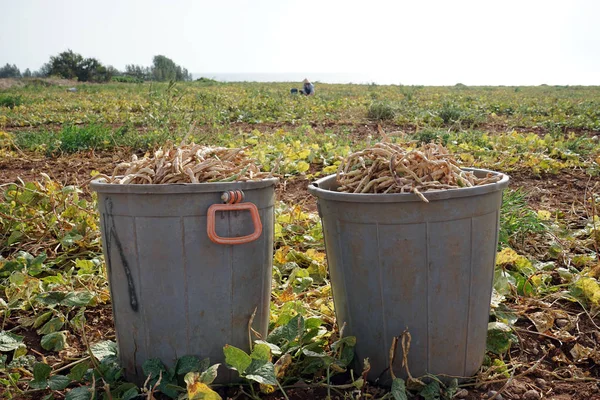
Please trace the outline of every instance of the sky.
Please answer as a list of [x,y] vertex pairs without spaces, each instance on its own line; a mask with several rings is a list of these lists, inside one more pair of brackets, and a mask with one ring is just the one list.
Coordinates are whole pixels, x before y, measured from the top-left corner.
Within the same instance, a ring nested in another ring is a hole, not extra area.
[[188,0],[0,0],[0,65],[15,64],[23,71],[27,68],[35,71],[52,56],[69,49],[122,70],[126,64],[151,65],[153,55],[163,54],[196,75],[243,73],[314,75],[318,73],[331,74],[381,83],[439,85],[462,83],[468,85],[600,85],[600,1],[594,0],[502,0],[439,0],[342,1],[330,0],[226,0],[210,1]]

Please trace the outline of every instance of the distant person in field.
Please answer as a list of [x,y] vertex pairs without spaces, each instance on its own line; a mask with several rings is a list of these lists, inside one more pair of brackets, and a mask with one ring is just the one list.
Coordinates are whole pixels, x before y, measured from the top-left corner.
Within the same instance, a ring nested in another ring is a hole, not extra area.
[[303,84],[303,88],[299,90],[295,88],[291,89],[290,93],[294,95],[299,93],[307,96],[311,96],[315,94],[315,91],[314,86],[308,79],[304,79]]
[[303,82],[304,83],[303,88],[300,92],[305,95],[310,96],[315,94],[315,91],[314,86],[309,80],[305,78]]

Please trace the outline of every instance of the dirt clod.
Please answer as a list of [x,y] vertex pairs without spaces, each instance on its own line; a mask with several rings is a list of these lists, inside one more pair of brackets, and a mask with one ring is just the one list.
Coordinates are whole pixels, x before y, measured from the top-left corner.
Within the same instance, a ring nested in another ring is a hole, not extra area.
[[523,400],[539,400],[541,397],[539,393],[537,391],[533,390],[529,390],[523,394]]
[[555,322],[556,326],[560,328],[563,328],[569,324],[569,321],[566,319],[557,319]]
[[461,389],[456,393],[454,397],[456,398],[463,399],[467,397],[469,393],[466,389]]
[[496,391],[492,391],[494,390],[487,392],[485,399],[490,400],[503,400],[503,396]]

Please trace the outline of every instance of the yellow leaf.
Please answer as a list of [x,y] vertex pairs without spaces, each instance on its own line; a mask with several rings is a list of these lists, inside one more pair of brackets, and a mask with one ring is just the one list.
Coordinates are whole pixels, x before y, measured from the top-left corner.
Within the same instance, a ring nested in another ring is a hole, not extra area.
[[589,301],[595,305],[600,305],[600,286],[596,280],[592,278],[582,277],[574,285],[581,290],[583,294]]
[[539,219],[544,221],[552,219],[551,218],[551,214],[549,211],[545,210],[538,210],[537,214]]
[[275,391],[275,387],[274,385],[262,384],[262,383],[258,386],[260,386],[260,391],[265,394],[270,394],[274,392]]
[[296,170],[299,172],[305,172],[309,170],[310,166],[307,162],[303,161],[299,161],[296,165]]
[[309,249],[304,253],[313,260],[320,262],[324,262],[325,258],[325,253],[319,252],[314,249]]
[[505,265],[514,264],[518,259],[520,257],[513,249],[509,248],[505,248],[498,252],[496,259],[496,265]]
[[219,394],[215,392],[209,387],[205,384],[199,381],[200,379],[200,374],[195,372],[191,372],[186,375],[184,379],[186,383],[187,387],[188,396],[189,400],[222,400]]

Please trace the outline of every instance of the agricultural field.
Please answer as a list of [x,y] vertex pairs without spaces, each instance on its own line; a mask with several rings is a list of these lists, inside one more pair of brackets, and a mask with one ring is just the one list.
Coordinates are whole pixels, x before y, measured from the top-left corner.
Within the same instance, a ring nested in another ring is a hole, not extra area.
[[[600,399],[600,259],[600,87],[437,87],[316,84],[316,97],[290,96],[291,84],[194,82],[170,84],[131,83],[93,84],[31,79],[0,82],[0,312],[0,392],[3,399],[92,399],[175,398],[191,387],[202,387],[213,370],[206,362],[189,356],[169,370],[155,360],[147,361],[148,382],[143,388],[125,381],[116,362],[111,304],[102,253],[96,198],[87,185],[96,174],[110,174],[117,163],[184,140],[201,144],[244,148],[264,169],[278,175],[274,256],[268,361],[272,371],[261,376],[248,375],[242,384],[233,387],[211,386],[222,398],[307,399],[318,398],[363,399]],[[341,335],[336,326],[323,239],[315,199],[306,192],[308,183],[336,171],[344,156],[385,140],[408,147],[433,141],[444,145],[467,167],[479,167],[507,173],[511,179],[503,203],[485,364],[473,379],[463,381],[409,380],[386,391],[349,372],[355,338]],[[216,398],[207,388],[205,399]]]

